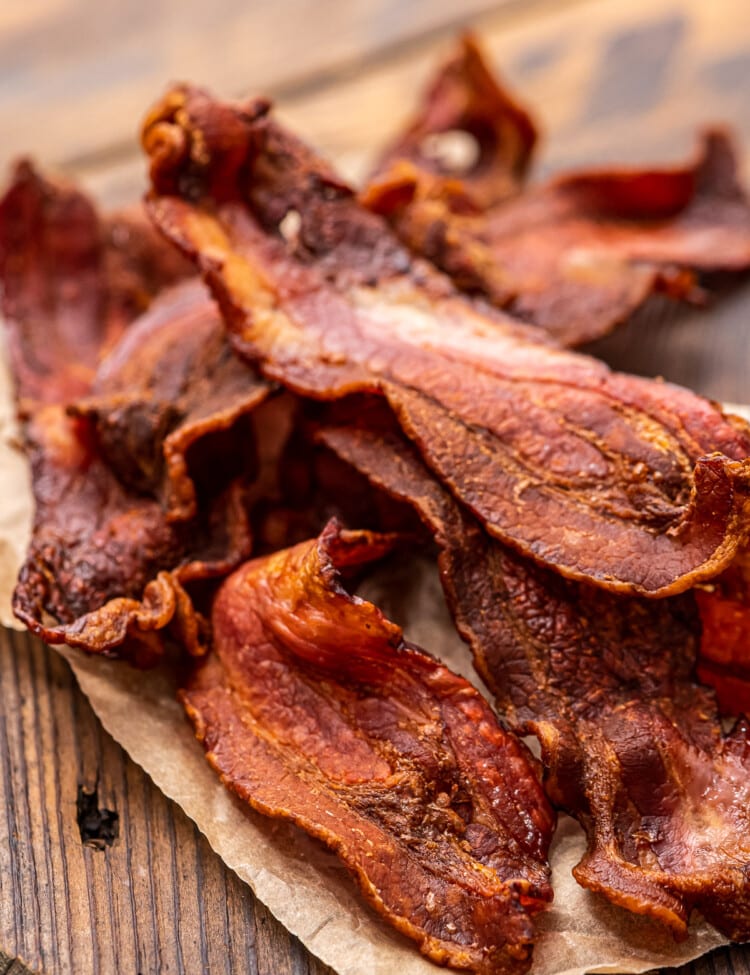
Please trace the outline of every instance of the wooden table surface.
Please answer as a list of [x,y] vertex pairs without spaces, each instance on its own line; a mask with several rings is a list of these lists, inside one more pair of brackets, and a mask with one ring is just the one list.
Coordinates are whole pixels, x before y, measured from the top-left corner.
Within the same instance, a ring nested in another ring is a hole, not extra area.
[[[133,0],[124,4],[78,0],[29,0],[0,7],[0,163],[27,152],[80,178],[108,204],[133,200],[145,183],[135,137],[139,117],[172,78],[190,78],[231,97],[260,91],[275,97],[288,120],[334,158],[351,178],[363,174],[368,152],[397,127],[421,83],[458,28],[470,24],[480,33],[497,67],[540,116],[545,133],[538,171],[607,160],[677,160],[689,153],[699,124],[723,120],[735,125],[745,151],[744,174],[750,178],[750,15],[746,0],[560,0],[465,0],[460,9],[445,0],[281,0],[249,3],[244,0]],[[27,635],[0,631],[0,860],[0,973],[231,973],[320,975],[328,971],[279,925],[210,849],[196,829],[101,728],[63,660]],[[750,288],[740,285],[709,312],[654,309],[594,349],[615,366],[684,383],[716,399],[750,402]],[[116,813],[102,820],[117,835],[111,845],[83,845],[78,823],[80,792],[98,792],[92,808]],[[686,968],[700,975],[750,972],[750,947],[718,951]]]

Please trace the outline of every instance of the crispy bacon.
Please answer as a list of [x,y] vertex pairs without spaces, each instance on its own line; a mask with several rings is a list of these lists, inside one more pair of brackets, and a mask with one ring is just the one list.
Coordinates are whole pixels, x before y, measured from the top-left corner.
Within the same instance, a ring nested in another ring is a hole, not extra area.
[[[158,501],[119,479],[103,455],[92,416],[71,408],[71,401],[112,379],[117,350],[100,378],[96,378],[101,356],[118,339],[127,345],[129,322],[159,285],[169,283],[186,270],[185,262],[162,254],[168,247],[134,217],[101,220],[89,200],[74,187],[49,183],[24,164],[0,206],[0,257],[5,311],[36,506],[31,544],[13,598],[14,613],[47,642],[66,642],[96,652],[125,654],[144,665],[162,650],[164,628],[169,626],[192,653],[201,650],[200,621],[183,586],[193,581],[225,574],[249,554],[250,533],[242,480],[226,480],[216,488],[199,514],[187,523],[171,525]],[[130,358],[131,369],[155,376],[196,373],[199,356],[225,381],[234,374],[225,365],[231,354],[216,355],[218,316],[211,310],[212,336],[205,340],[208,295],[198,281],[166,296],[136,329],[172,335],[171,357],[151,358],[159,350],[158,337],[145,350],[149,360]],[[184,457],[198,434],[224,428],[238,407],[231,387],[201,401],[200,387],[174,403],[175,434]],[[238,364],[248,379],[243,407],[249,409],[265,395],[266,387]],[[177,350],[173,330],[195,325],[195,306],[202,326]],[[151,458],[142,453],[130,463],[146,465]]]
[[487,297],[493,304],[542,329],[568,347],[598,339],[631,315],[654,292],[701,303],[707,298],[697,281],[696,272],[742,271],[750,267],[750,204],[737,181],[735,152],[728,135],[720,130],[705,133],[695,160],[674,169],[620,169],[574,172],[528,190],[483,212],[473,212],[461,187],[429,176],[410,163],[398,162],[366,189],[361,198],[369,208],[387,217],[404,243],[448,273],[461,289]]
[[346,594],[339,571],[377,558],[392,545],[387,536],[341,531],[333,521],[319,538],[244,565],[223,584],[212,606],[213,649],[181,695],[210,761],[228,787],[261,813],[293,821],[336,852],[375,909],[437,962],[480,973],[523,972],[530,964],[533,915],[552,899],[546,855],[555,822],[524,746],[499,726],[489,706],[472,686],[403,638],[402,631],[371,604]]
[[150,311],[134,323],[122,340],[102,362],[94,378],[90,396],[73,404],[72,411],[95,421],[98,444],[107,463],[124,483],[161,501],[170,521],[189,520],[198,514],[195,478],[208,468],[212,490],[227,484],[232,475],[250,471],[253,466],[253,432],[241,423],[267,398],[271,387],[235,356],[226,341],[224,326],[215,305],[200,280],[191,280],[154,303]]
[[750,554],[746,549],[726,571],[709,585],[696,591],[696,599],[700,611],[702,626],[701,648],[697,672],[701,681],[715,688],[722,713],[729,715],[750,714]]
[[26,448],[31,462],[35,509],[32,539],[13,597],[13,611],[31,630],[49,643],[66,643],[94,652],[128,655],[138,665],[148,666],[163,650],[163,630],[169,625],[190,653],[202,652],[201,624],[183,587],[184,583],[225,574],[248,555],[250,536],[241,483],[233,483],[197,521],[170,526],[159,503],[124,487],[100,458],[89,421],[68,417],[64,408],[54,404],[35,411],[25,427]]
[[547,773],[546,787],[553,802],[578,817],[588,836],[588,851],[574,872],[579,882],[633,912],[651,915],[684,937],[691,910],[697,909],[728,937],[740,940],[750,938],[750,727],[743,717],[728,736],[723,737],[713,697],[692,678],[699,628],[692,593],[657,601],[623,597],[560,578],[490,539],[430,476],[405,440],[371,415],[365,426],[327,425],[318,431],[318,438],[383,489],[414,506],[433,531],[441,549],[441,578],[459,630],[471,647],[477,667],[514,731],[538,736]]
[[188,274],[189,266],[148,224],[144,214],[132,211],[101,218],[90,200],[73,185],[44,179],[27,161],[17,165],[12,181],[0,204],[0,275],[3,285],[3,310],[10,327],[8,335],[18,398],[42,403],[67,402],[87,391],[101,357],[117,340],[132,319],[147,306],[158,291]]
[[[671,385],[612,373],[602,363],[534,341],[535,332],[455,294],[446,279],[407,254],[380,219],[359,207],[349,189],[308,150],[267,116],[267,104],[221,105],[199,90],[186,87],[173,90],[145,123],[144,143],[151,156],[154,191],[148,206],[157,223],[201,268],[222,308],[234,347],[269,377],[308,397],[331,400],[357,391],[383,395],[432,470],[495,536],[567,575],[618,590],[660,595],[678,592],[725,569],[747,536],[750,510],[750,434],[746,426],[727,419],[709,402]],[[286,238],[284,218],[292,210],[299,215],[299,232]]]
[[[438,71],[413,121],[391,147],[362,196],[363,203],[387,217],[403,242],[447,272],[461,289],[488,297],[494,304],[549,332],[565,345],[575,346],[599,337],[630,316],[654,291],[700,303],[706,299],[696,274],[750,268],[750,204],[738,181],[734,148],[727,131],[705,132],[695,158],[678,167],[586,170],[563,175],[518,194],[527,159],[522,150],[515,168],[513,154],[528,130],[529,120],[501,90],[475,44],[469,43]],[[425,153],[449,126],[472,135],[472,130],[499,133],[495,145],[508,151],[489,152],[480,135],[476,169],[448,174]],[[502,190],[493,197],[486,187]]]
[[439,68],[422,98],[417,114],[382,155],[376,167],[375,183],[397,161],[409,161],[421,171],[439,179],[445,193],[450,194],[453,186],[469,209],[485,210],[517,192],[529,167],[538,135],[533,119],[503,86],[488,67],[475,38],[467,34],[461,38],[457,49]]

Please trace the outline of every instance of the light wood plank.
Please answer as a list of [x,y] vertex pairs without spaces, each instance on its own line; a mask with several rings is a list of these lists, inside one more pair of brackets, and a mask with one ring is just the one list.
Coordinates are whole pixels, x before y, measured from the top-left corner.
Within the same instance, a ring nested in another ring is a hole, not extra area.
[[147,105],[173,80],[187,78],[231,94],[260,90],[267,93],[298,88],[338,70],[377,58],[382,51],[457,24],[490,7],[497,8],[513,0],[465,0],[459,8],[445,0],[348,0],[347,4],[331,0],[215,0],[129,0],[125,3],[84,0],[34,0],[34,2],[0,4],[0,165],[27,151],[50,162],[114,147],[134,147],[138,122]]
[[[598,2],[558,7],[541,17],[495,13],[477,19],[476,25],[493,64],[539,119],[545,138],[540,153],[541,170],[609,161],[675,160],[691,150],[697,127],[708,122],[726,121],[737,128],[746,148],[750,148],[750,115],[745,108],[750,87],[750,22],[744,0],[631,0],[626,4]],[[381,142],[383,132],[394,132],[404,120],[441,47],[433,42],[381,66],[340,80],[335,87],[282,101],[280,107],[292,123],[353,174],[361,176],[363,158]]]
[[[741,140],[744,174],[750,183],[750,114],[746,110],[746,94],[750,89],[750,23],[743,0],[632,0],[627,4],[573,1],[565,3],[532,3],[492,10],[471,19],[496,67],[539,118],[545,137],[538,156],[538,173],[601,162],[673,161],[682,159],[692,150],[698,128],[707,123],[724,122],[733,125]],[[337,163],[345,175],[356,181],[362,179],[377,147],[403,123],[437,59],[451,47],[453,30],[444,30],[370,63],[333,71],[328,83],[281,95],[277,104],[283,117]],[[140,194],[145,184],[144,165],[133,141],[131,151],[54,159],[87,183],[98,196],[119,204]],[[216,85],[223,96],[254,92],[249,82],[234,90]],[[153,101],[154,91],[144,95],[139,112]]]

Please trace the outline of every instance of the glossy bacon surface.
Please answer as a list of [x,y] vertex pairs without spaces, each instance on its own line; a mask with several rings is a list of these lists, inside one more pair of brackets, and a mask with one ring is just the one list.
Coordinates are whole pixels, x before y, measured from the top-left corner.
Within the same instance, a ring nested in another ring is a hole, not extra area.
[[[484,131],[512,130],[506,95],[488,99],[493,75],[475,45],[461,48],[446,68],[440,68],[415,118],[397,140],[361,197],[365,204],[388,218],[401,239],[416,253],[425,256],[450,275],[461,289],[482,295],[519,318],[544,329],[565,345],[576,346],[599,337],[627,318],[655,291],[701,303],[706,297],[697,277],[702,272],[746,270],[750,265],[750,204],[738,180],[735,153],[729,134],[721,129],[704,133],[697,154],[684,165],[669,168],[647,167],[575,171],[520,191],[520,180],[508,180],[512,169],[503,153],[478,152],[477,170],[446,175],[413,145],[429,146],[444,130],[443,117],[457,118],[456,127],[461,128],[454,89],[456,71],[463,80],[463,102],[482,106]],[[484,184],[494,185],[507,188],[493,200],[483,190]]]
[[413,505],[434,533],[440,549],[441,578],[458,628],[471,647],[477,667],[514,731],[539,737],[550,799],[577,817],[587,833],[588,851],[574,871],[577,881],[633,912],[650,915],[684,937],[691,910],[697,909],[728,937],[740,940],[750,938],[750,814],[750,727],[743,717],[728,736],[723,736],[712,694],[694,682],[693,671],[700,629],[692,594],[655,601],[623,597],[560,578],[490,539],[432,479],[407,443],[391,429],[371,423],[322,427],[318,438],[384,490]]
[[554,820],[525,747],[499,726],[489,706],[472,686],[403,638],[402,631],[371,604],[346,593],[339,571],[378,558],[390,545],[387,537],[341,530],[332,522],[319,538],[244,565],[223,584],[212,606],[213,652],[200,666],[182,697],[210,760],[227,786],[260,812],[293,821],[336,852],[374,908],[435,961],[480,973],[523,972],[530,962],[533,915],[551,899],[546,858]]
[[[682,590],[726,568],[748,535],[750,434],[745,424],[724,418],[715,406],[681,388],[611,372],[602,363],[535,341],[536,332],[456,294],[445,278],[409,256],[380,219],[364,210],[332,171],[268,116],[265,102],[239,106],[220,104],[198,89],[178,88],[165,98],[147,121],[143,141],[151,156],[154,190],[148,206],[158,225],[200,266],[220,304],[235,348],[269,377],[310,398],[335,399],[357,391],[383,395],[432,470],[496,537],[567,575],[619,590],[664,595]],[[292,211],[299,215],[299,232],[285,236],[284,217]]]

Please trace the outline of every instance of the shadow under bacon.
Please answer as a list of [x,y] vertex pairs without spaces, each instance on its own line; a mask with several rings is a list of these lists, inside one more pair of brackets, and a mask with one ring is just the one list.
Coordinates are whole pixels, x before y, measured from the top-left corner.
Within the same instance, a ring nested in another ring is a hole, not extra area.
[[[627,319],[655,292],[701,304],[707,299],[706,276],[716,272],[738,272],[750,269],[750,203],[738,179],[736,153],[729,132],[717,128],[702,133],[695,156],[683,165],[584,169],[558,175],[545,183],[522,186],[528,158],[518,147],[529,144],[530,117],[496,81],[474,41],[465,38],[459,49],[434,76],[413,119],[382,160],[361,197],[366,206],[387,217],[397,234],[413,252],[426,257],[451,276],[457,286],[544,330],[566,346],[577,346],[600,337]],[[477,142],[471,163],[439,165],[429,154],[432,146],[458,133]],[[497,141],[489,152],[481,133],[494,133]]]

